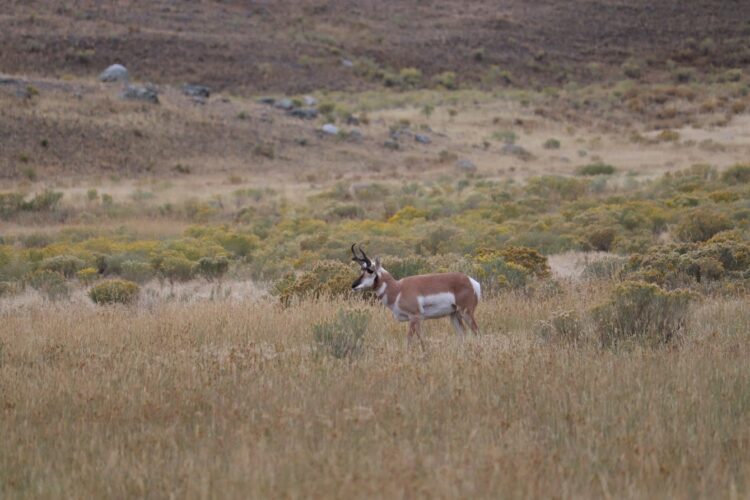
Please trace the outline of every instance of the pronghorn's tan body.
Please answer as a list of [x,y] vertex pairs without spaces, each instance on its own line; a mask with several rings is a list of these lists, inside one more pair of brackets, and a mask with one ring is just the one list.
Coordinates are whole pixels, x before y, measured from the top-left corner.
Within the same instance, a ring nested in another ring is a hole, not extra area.
[[409,322],[409,343],[415,334],[424,347],[421,331],[421,324],[424,319],[434,319],[450,316],[457,334],[463,335],[465,322],[477,334],[479,329],[474,317],[474,312],[481,297],[481,290],[478,282],[462,273],[445,273],[414,276],[396,280],[381,266],[378,258],[374,266],[363,253],[364,259],[355,256],[355,260],[362,264],[363,274],[351,285],[354,290],[373,289],[385,306],[389,308],[398,321]]

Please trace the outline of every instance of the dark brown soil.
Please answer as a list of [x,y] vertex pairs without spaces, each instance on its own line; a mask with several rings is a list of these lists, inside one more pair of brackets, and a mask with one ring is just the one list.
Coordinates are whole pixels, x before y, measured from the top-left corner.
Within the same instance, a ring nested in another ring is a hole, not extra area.
[[[389,72],[412,66],[421,69],[426,79],[443,71],[455,71],[462,82],[480,82],[492,64],[507,72],[515,84],[540,86],[623,76],[619,66],[630,57],[639,61],[645,71],[666,69],[668,60],[706,72],[750,64],[750,10],[744,0],[508,0],[504,1],[406,0],[210,0],[198,1],[140,0],[104,2],[97,1],[13,0],[4,2],[0,18],[0,72],[35,76],[94,75],[113,62],[125,63],[135,80],[168,83],[199,82],[221,90],[247,94],[263,92],[295,93],[317,89],[360,88],[380,84],[372,67]],[[342,59],[354,62],[354,69],[342,64]],[[375,63],[362,71],[366,59]]]

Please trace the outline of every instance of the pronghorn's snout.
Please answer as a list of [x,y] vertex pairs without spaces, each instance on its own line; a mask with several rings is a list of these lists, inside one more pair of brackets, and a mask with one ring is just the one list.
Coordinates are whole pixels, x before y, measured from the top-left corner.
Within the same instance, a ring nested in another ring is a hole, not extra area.
[[362,276],[361,276],[355,280],[352,284],[351,288],[354,290],[356,290],[361,283],[362,279]]

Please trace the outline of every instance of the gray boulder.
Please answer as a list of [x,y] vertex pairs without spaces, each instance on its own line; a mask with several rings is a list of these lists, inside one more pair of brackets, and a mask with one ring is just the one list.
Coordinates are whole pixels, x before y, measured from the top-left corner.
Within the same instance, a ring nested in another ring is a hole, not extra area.
[[303,101],[305,105],[305,106],[312,107],[317,106],[318,102],[317,99],[311,96],[308,95],[303,97]]
[[322,126],[320,130],[323,134],[330,135],[337,135],[339,131],[338,127],[330,123],[327,123]]
[[422,144],[429,144],[431,143],[431,139],[428,135],[420,134],[415,134],[414,137],[415,141]]
[[257,102],[261,104],[271,105],[275,105],[276,99],[272,97],[262,97],[258,99],[257,98]]
[[129,85],[125,88],[121,94],[121,98],[127,100],[131,100],[149,102],[155,104],[159,104],[158,93],[156,88],[148,84],[142,87],[141,86]]
[[125,67],[119,64],[113,64],[104,70],[99,76],[99,80],[103,82],[111,82],[128,81],[129,76],[128,71]]
[[294,108],[294,104],[291,99],[287,98],[283,98],[281,99],[276,101],[274,104],[275,107],[284,110],[288,111]]
[[409,129],[404,127],[405,128],[396,128],[391,130],[390,133],[390,138],[397,141],[403,137],[410,135],[413,135],[411,131]]
[[309,120],[317,118],[318,114],[318,110],[314,108],[295,108],[288,111],[288,115],[298,118],[303,119],[307,119]]
[[471,161],[467,159],[461,159],[456,162],[456,167],[460,170],[467,172],[477,172],[477,166]]
[[182,87],[182,91],[185,95],[196,98],[201,98],[205,99],[209,98],[211,93],[210,88],[202,85],[192,84],[184,84]]

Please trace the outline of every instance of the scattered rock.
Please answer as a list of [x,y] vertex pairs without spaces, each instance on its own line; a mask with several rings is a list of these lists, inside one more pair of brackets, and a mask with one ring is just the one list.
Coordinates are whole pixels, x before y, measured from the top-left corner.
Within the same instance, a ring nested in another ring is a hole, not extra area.
[[390,135],[391,139],[398,141],[402,136],[407,136],[412,134],[410,130],[407,128],[398,128],[390,130]]
[[471,161],[467,159],[461,159],[456,162],[456,167],[460,170],[467,172],[477,172],[477,166]]
[[308,95],[303,97],[303,102],[305,106],[312,107],[317,106],[318,102],[317,99],[311,96]]
[[422,134],[415,134],[414,137],[415,141],[422,144],[429,144],[431,143],[431,139],[428,135]]
[[272,97],[262,97],[257,100],[258,103],[263,104],[270,105],[274,105],[276,101],[276,99]]
[[128,81],[129,76],[128,71],[125,67],[119,64],[113,64],[104,70],[99,76],[99,80],[103,82],[109,82]]
[[192,97],[205,99],[209,98],[211,93],[210,88],[202,85],[192,84],[186,84],[182,86],[182,92],[186,95]]
[[274,107],[288,111],[293,109],[294,108],[294,104],[291,99],[287,98],[283,98],[274,102]]
[[360,122],[358,118],[352,115],[348,115],[346,121],[347,124],[353,126],[357,126],[361,123]]
[[347,59],[342,59],[341,61],[342,65],[348,68],[352,68],[354,65],[354,64],[351,60]]
[[533,156],[531,153],[521,146],[513,143],[507,143],[502,146],[501,151],[502,154],[515,156],[523,160],[529,160],[533,158]]
[[321,132],[327,135],[337,135],[339,131],[338,127],[332,124],[328,123],[322,126],[320,130],[321,130]]
[[121,98],[127,100],[136,100],[148,102],[155,104],[159,104],[158,93],[156,88],[150,85],[142,86],[128,85],[121,94]]
[[384,147],[391,150],[396,150],[400,149],[400,145],[399,144],[396,140],[392,139],[389,139],[384,142]]
[[314,119],[318,117],[318,110],[309,106],[308,108],[295,108],[288,111],[289,115],[297,118],[306,119]]

